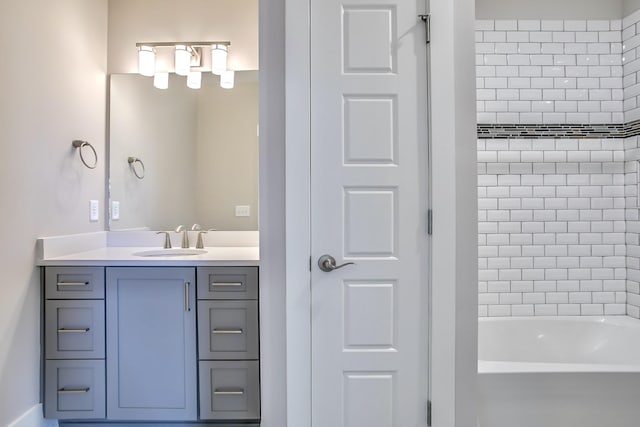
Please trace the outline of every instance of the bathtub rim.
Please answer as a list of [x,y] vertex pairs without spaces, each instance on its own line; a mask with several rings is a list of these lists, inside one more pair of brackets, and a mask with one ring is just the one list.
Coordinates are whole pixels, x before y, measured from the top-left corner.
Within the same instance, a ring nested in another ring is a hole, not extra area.
[[[566,373],[640,373],[640,361],[636,364],[604,364],[582,363],[555,363],[533,362],[501,361],[484,360],[478,359],[478,374],[489,374]],[[627,316],[516,316],[494,317],[479,317],[479,327],[483,323],[506,322],[518,322],[542,320],[565,321],[592,323],[605,323],[609,325],[627,327],[640,329],[640,320]]]

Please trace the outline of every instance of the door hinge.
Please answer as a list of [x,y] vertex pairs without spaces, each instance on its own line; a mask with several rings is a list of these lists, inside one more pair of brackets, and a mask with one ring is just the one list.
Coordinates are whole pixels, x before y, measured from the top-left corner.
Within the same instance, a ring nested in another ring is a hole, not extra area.
[[428,209],[427,214],[427,231],[428,235],[432,235],[433,231],[433,213],[432,209]]
[[432,404],[430,400],[428,400],[427,403],[427,426],[430,427],[431,427],[432,423]]
[[430,15],[428,14],[421,14],[417,16],[425,23],[426,44],[430,44]]

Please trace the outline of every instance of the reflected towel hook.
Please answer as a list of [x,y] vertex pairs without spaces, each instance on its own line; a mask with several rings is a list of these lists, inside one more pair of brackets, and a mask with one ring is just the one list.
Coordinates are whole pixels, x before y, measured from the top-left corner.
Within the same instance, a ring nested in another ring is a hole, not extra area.
[[[132,170],[132,171],[137,178],[141,180],[145,177],[145,168],[144,164],[141,160],[141,159],[134,157],[128,157],[128,162]],[[136,163],[140,163],[141,171],[139,171],[136,167]]]
[[[80,140],[72,140],[72,147],[79,149],[80,157],[82,162],[87,168],[92,169],[96,168],[98,160],[97,152],[93,146],[89,142]],[[84,156],[84,151],[82,150],[86,147],[89,147],[93,154],[94,159],[91,165],[86,160]]]

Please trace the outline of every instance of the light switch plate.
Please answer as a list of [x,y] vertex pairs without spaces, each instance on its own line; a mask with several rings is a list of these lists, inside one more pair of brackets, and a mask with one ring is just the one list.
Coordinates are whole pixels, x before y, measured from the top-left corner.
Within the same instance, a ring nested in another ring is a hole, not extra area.
[[90,221],[94,222],[99,220],[99,201],[97,200],[90,200]]
[[120,205],[119,201],[112,201],[111,218],[113,220],[119,220],[120,216]]
[[249,217],[250,215],[250,206],[246,205],[240,205],[235,207],[235,216],[238,217]]

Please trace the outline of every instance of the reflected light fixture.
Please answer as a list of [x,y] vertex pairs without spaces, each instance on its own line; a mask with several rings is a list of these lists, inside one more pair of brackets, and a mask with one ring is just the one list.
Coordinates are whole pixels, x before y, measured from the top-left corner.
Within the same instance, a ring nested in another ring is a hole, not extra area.
[[227,69],[228,45],[222,44],[213,44],[211,47],[211,72],[216,75],[222,75]]
[[235,74],[234,70],[226,70],[221,74],[220,79],[220,86],[225,89],[232,89],[234,86]]
[[191,71],[187,76],[187,86],[192,89],[199,89],[201,88],[201,84],[202,74],[200,71]]
[[155,49],[151,46],[142,45],[138,47],[138,61],[139,73],[144,76],[154,76],[155,70]]
[[187,76],[189,73],[191,65],[191,48],[186,45],[175,45],[175,73],[182,76]]
[[168,83],[169,73],[167,72],[156,72],[154,76],[154,87],[158,89],[168,89]]

